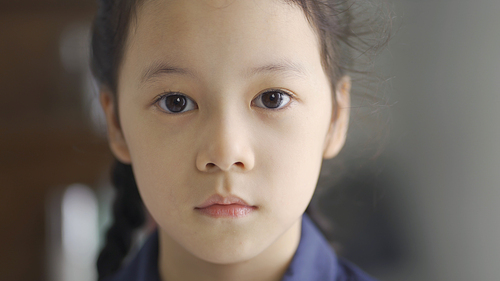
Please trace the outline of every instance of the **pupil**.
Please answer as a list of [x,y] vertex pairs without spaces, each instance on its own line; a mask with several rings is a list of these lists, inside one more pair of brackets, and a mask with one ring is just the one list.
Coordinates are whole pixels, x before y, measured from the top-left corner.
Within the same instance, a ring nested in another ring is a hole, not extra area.
[[173,112],[179,112],[185,109],[187,103],[185,97],[180,95],[172,95],[167,97],[165,102],[168,109]]
[[275,92],[271,92],[263,95],[263,103],[266,107],[271,108],[276,108],[280,106],[282,101],[282,97],[280,93]]

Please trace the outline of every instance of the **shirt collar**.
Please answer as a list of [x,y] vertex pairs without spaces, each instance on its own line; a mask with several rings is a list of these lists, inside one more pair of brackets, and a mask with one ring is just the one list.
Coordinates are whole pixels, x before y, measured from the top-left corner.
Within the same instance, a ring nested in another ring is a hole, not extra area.
[[334,280],[338,270],[337,264],[337,258],[329,244],[313,223],[307,214],[304,214],[302,218],[301,236],[299,245],[289,266],[282,280],[283,281],[290,281],[309,280],[313,281]]

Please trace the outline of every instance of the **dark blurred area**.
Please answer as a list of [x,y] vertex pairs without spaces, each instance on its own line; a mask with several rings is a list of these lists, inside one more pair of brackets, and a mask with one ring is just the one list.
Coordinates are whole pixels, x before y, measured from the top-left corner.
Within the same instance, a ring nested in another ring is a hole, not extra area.
[[[70,65],[83,63],[76,58],[75,62],[64,61],[64,41],[73,36],[78,37],[78,26],[88,26],[96,8],[96,2],[85,0],[30,0],[8,1],[1,0],[0,5],[0,182],[0,223],[2,227],[0,234],[0,280],[44,280],[46,275],[46,202],[49,191],[76,182],[84,183],[93,186],[106,175],[111,158],[105,139],[93,126],[86,106],[82,106],[89,98],[83,86],[86,82],[84,64],[79,68]],[[74,46],[72,52],[77,56],[87,51],[87,46]]]

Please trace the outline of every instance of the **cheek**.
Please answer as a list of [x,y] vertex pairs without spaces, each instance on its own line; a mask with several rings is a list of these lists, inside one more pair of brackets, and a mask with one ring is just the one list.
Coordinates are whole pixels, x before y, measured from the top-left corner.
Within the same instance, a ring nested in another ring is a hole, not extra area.
[[[122,126],[130,153],[135,177],[140,192],[146,206],[157,221],[166,221],[165,216],[176,216],[193,204],[190,200],[195,192],[187,179],[192,176],[194,164],[194,158],[191,139],[183,138],[182,134],[170,132],[166,127],[152,119],[150,115],[137,113],[122,117]],[[129,113],[133,113],[133,109],[130,109]]]
[[275,201],[268,206],[279,206],[281,210],[294,212],[298,215],[305,210],[314,192],[321,167],[324,141],[329,125],[330,116],[328,107],[303,111],[289,119],[271,132],[261,135],[262,142],[259,146],[259,153],[258,157],[260,165],[256,165],[263,177],[262,186],[266,187],[266,190],[260,190],[262,200]]

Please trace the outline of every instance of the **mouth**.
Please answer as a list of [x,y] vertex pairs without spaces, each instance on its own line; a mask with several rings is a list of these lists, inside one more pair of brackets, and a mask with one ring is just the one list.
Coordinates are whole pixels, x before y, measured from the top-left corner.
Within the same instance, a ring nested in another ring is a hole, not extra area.
[[252,213],[258,207],[250,205],[242,199],[236,196],[230,196],[224,197],[218,194],[217,194],[210,197],[200,205],[194,208],[197,211],[204,215],[216,218],[226,217],[233,218],[237,218],[244,217]]

